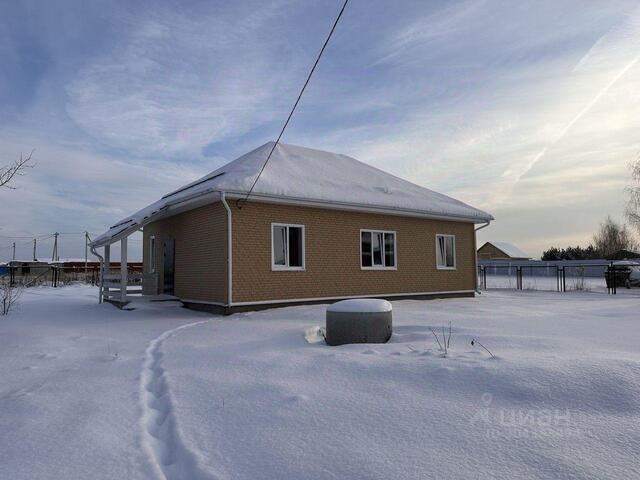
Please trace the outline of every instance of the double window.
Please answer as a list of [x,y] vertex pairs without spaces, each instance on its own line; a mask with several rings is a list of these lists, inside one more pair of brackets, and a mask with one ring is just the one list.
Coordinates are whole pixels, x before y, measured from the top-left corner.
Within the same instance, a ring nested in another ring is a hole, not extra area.
[[392,231],[361,230],[361,269],[396,269],[396,233]]
[[456,267],[455,240],[455,235],[436,234],[436,264],[438,269],[445,270],[454,270]]
[[305,264],[304,225],[274,224],[271,225],[272,233],[272,270],[304,270]]

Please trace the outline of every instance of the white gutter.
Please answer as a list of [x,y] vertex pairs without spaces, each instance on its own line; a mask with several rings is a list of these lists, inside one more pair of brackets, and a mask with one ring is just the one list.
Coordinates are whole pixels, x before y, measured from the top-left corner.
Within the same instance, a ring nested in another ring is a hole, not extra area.
[[[347,202],[339,202],[328,200],[318,200],[253,193],[251,197],[253,201],[304,206],[336,210],[342,210],[433,219],[451,221],[475,223],[487,222],[494,219],[490,216],[472,216],[432,213],[428,213],[424,211],[387,206],[365,205]],[[92,246],[99,247],[113,243],[139,229],[152,221],[181,212],[180,208],[188,209],[188,204],[192,203],[191,208],[197,208],[201,202],[206,203],[208,199],[201,199],[201,197],[223,193],[213,187],[167,202],[153,214],[138,223],[130,219],[121,223],[123,225],[132,221],[133,224],[109,237],[100,236],[92,242]],[[225,191],[227,198],[232,199],[245,198],[247,192],[233,191]]]
[[478,284],[478,264],[477,241],[477,231],[478,231],[490,225],[490,221],[487,221],[486,223],[474,229],[474,250],[475,256],[474,254],[475,264],[475,291],[478,293],[482,293],[479,291]]
[[233,251],[232,246],[232,212],[226,200],[226,195],[224,191],[221,192],[221,202],[226,210],[227,212],[227,288],[227,293],[228,297],[227,302],[228,307],[232,307],[233,277],[232,273],[233,261],[232,255]]
[[[342,210],[391,215],[413,217],[460,222],[477,223],[489,222],[494,219],[491,215],[480,217],[450,214],[429,213],[419,210],[388,206],[365,205],[361,204],[328,200],[319,200],[291,197],[287,197],[257,193],[253,193],[251,196],[252,201],[257,202],[283,204],[312,207],[335,210]],[[230,199],[245,198],[247,192],[227,191],[227,197]]]

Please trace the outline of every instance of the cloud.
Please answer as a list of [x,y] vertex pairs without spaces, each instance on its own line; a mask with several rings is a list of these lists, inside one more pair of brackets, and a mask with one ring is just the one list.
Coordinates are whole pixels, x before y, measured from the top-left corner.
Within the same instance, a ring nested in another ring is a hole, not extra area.
[[186,156],[197,157],[207,144],[231,137],[238,137],[272,118],[283,106],[277,99],[285,91],[295,76],[287,54],[282,61],[275,52],[283,46],[277,37],[265,35],[273,16],[280,12],[282,4],[267,9],[237,13],[245,16],[231,20],[212,12],[198,16],[188,15],[180,11],[161,9],[149,12],[145,17],[132,19],[108,53],[91,59],[67,88],[67,113],[80,127],[101,142],[139,156],[152,155],[165,157]]
[[[86,230],[95,234],[99,233],[120,218],[158,199],[162,194],[190,181],[206,172],[187,164],[151,159],[138,159],[135,163],[77,148],[70,148],[53,144],[36,137],[16,137],[5,134],[0,136],[0,159],[18,158],[20,151],[35,149],[33,156],[36,166],[15,181],[16,190],[0,189],[0,204],[4,205],[0,235],[23,236],[46,234],[56,232],[82,232]],[[0,237],[0,248],[8,246],[12,240]],[[84,251],[82,238],[78,237],[75,243],[83,248],[74,254]],[[9,252],[1,251],[0,258]]]
[[[457,2],[408,1],[390,8],[388,2],[351,3],[284,137],[287,142],[346,153],[415,182],[452,195],[495,214],[497,221],[482,234],[525,245],[532,254],[543,250],[554,237],[586,242],[602,217],[622,211],[627,160],[635,158],[640,142],[639,63],[634,63],[640,43],[638,6],[632,1],[588,2],[462,0]],[[94,7],[73,8],[68,4],[30,10],[30,23],[38,34],[38,54],[48,61],[37,82],[27,80],[29,105],[20,107],[15,121],[0,123],[0,153],[5,159],[36,146],[39,166],[14,196],[0,198],[14,205],[5,216],[14,231],[39,232],[72,227],[101,230],[122,216],[275,136],[337,11],[331,2],[249,2],[116,2],[97,13]],[[32,44],[11,33],[0,49],[0,60],[9,67]],[[8,78],[29,74],[15,69]],[[80,33],[70,27],[81,23]]]

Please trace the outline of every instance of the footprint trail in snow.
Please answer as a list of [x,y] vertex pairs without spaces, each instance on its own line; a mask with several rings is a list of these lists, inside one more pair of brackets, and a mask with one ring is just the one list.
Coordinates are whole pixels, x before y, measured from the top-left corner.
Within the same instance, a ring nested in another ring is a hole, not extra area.
[[201,480],[214,480],[215,476],[203,470],[199,465],[195,456],[182,441],[177,428],[176,419],[164,370],[162,366],[162,346],[164,341],[184,329],[207,323],[206,320],[183,325],[165,332],[150,342],[146,350],[140,382],[140,398],[142,409],[142,440],[143,446],[159,478],[170,480],[186,479]]

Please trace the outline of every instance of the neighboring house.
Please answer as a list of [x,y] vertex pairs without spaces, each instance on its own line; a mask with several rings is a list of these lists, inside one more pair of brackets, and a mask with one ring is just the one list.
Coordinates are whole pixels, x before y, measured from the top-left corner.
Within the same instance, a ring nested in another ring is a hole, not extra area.
[[13,260],[8,262],[7,266],[14,271],[14,275],[23,276],[37,276],[49,271],[50,267],[49,263],[45,261],[29,260]]
[[[491,215],[449,197],[411,183],[347,156],[285,144],[278,145],[248,201],[243,201],[274,143],[267,143],[198,180],[164,196],[160,200],[118,223],[91,244],[93,250],[103,246],[108,259],[110,244],[120,241],[123,260],[126,266],[126,237],[142,228],[144,238],[145,294],[174,294],[188,307],[228,312],[278,305],[308,302],[324,302],[353,297],[428,297],[473,296],[476,285],[476,250],[474,225],[491,221]],[[124,285],[119,292],[105,294],[112,300],[126,302]]]
[[640,253],[628,250],[621,249],[605,257],[609,260],[617,260],[636,259],[640,259]]
[[517,260],[528,260],[532,258],[517,247],[510,243],[491,241],[482,245],[478,250],[478,258],[482,260],[506,259]]
[[[52,266],[61,267],[65,269],[85,269],[85,261],[82,257],[77,259],[60,259],[50,263]],[[100,262],[91,258],[86,263],[86,267],[89,269],[96,269],[100,267]],[[143,269],[143,262],[128,262],[128,269]],[[120,262],[110,261],[110,270],[118,270],[120,267]]]

